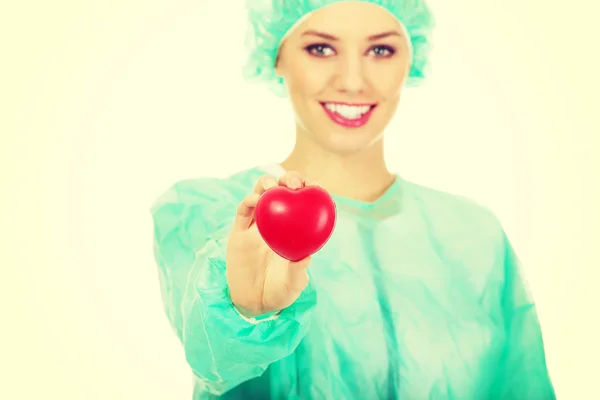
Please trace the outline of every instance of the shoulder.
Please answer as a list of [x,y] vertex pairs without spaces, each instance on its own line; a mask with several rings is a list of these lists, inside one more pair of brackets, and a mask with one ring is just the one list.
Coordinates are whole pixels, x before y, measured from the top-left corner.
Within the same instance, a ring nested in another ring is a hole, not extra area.
[[471,238],[476,242],[486,241],[493,245],[503,241],[504,231],[501,223],[497,216],[488,206],[469,197],[444,191],[412,182],[406,182],[407,187],[423,216],[436,230],[449,236],[455,236],[465,238]]
[[472,281],[486,282],[488,278],[499,279],[505,279],[506,268],[517,265],[517,260],[500,219],[488,206],[468,197],[409,182],[409,191],[412,199],[415,203],[430,235],[434,236],[439,247],[447,257],[457,262],[472,273]]
[[154,200],[149,209],[156,225],[165,225],[180,224],[191,219],[202,219],[206,222],[212,221],[216,223],[225,218],[232,217],[240,201],[252,191],[255,182],[262,173],[257,168],[249,168],[224,177],[199,177],[183,179],[172,183],[162,190]]
[[213,177],[209,176],[201,177],[189,178],[176,181],[169,185],[161,191],[152,204],[151,208],[153,212],[162,207],[175,204],[184,205],[216,203],[225,204],[230,202],[240,200],[247,195],[252,189],[256,180],[261,174],[258,170],[251,168],[223,177]]

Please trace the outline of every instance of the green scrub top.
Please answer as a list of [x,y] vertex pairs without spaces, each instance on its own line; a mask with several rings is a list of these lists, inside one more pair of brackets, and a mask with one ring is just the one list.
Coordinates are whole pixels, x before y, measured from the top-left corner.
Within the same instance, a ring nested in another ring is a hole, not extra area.
[[251,193],[256,180],[266,172],[277,177],[286,172],[276,164],[247,169],[225,178],[201,178],[178,181],[158,197],[151,210],[154,223],[154,253],[158,268],[164,309],[184,349],[186,360],[194,376],[194,399],[290,400],[295,399],[334,400],[371,400],[382,399],[415,400],[551,400],[556,398],[547,368],[543,340],[536,309],[511,244],[493,212],[469,199],[428,188],[397,176],[395,183],[373,204],[334,196],[338,213],[336,227],[330,241],[313,257],[309,270],[310,282],[297,301],[278,315],[249,320],[240,315],[231,303],[227,290],[225,246],[236,210],[243,197]]

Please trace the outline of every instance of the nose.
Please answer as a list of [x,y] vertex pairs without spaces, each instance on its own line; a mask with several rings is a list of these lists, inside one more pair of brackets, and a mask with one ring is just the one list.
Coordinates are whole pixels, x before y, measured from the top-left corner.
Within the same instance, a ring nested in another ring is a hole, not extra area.
[[340,61],[338,66],[337,85],[338,90],[350,94],[359,94],[363,92],[366,84],[365,69],[363,64],[364,60],[362,57],[353,55],[348,55],[345,57],[340,57]]

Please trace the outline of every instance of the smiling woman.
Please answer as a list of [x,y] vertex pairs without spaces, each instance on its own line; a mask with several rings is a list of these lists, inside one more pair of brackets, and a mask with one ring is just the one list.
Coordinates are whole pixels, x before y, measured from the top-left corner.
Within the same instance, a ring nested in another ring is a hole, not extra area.
[[382,7],[351,2],[333,4],[317,11],[298,25],[286,37],[278,54],[276,72],[284,81],[297,118],[297,150],[293,157],[299,152],[305,153],[314,147],[323,148],[336,153],[355,154],[367,149],[373,158],[379,158],[383,149],[379,139],[398,107],[402,88],[408,78],[411,64],[411,43],[407,31],[397,18]]
[[[184,347],[187,361],[195,377],[194,399],[448,399],[510,399],[553,400],[555,396],[546,366],[544,344],[535,306],[522,277],[519,261],[499,221],[492,212],[470,200],[413,183],[388,170],[384,157],[384,132],[396,110],[404,87],[423,80],[430,40],[431,15],[420,0],[325,1],[249,1],[251,55],[246,76],[268,82],[277,93],[287,95],[296,115],[294,148],[282,162],[253,167],[226,178],[201,178],[174,183],[154,204],[155,250],[166,313]],[[275,254],[262,239],[254,221],[255,206],[264,193],[279,185],[296,190],[306,186],[320,186],[331,194],[337,207],[337,225],[328,243],[314,255],[293,263]]]

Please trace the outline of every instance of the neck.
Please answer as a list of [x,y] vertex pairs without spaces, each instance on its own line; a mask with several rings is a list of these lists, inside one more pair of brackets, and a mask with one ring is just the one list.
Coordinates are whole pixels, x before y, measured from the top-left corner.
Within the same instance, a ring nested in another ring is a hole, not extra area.
[[332,194],[338,196],[366,202],[374,202],[385,192],[394,181],[395,177],[387,168],[384,158],[383,140],[380,140],[362,152],[356,154],[346,155],[335,154],[313,143],[308,143],[298,140],[290,155],[280,164],[286,171],[298,171],[303,177],[317,180],[321,186]]

